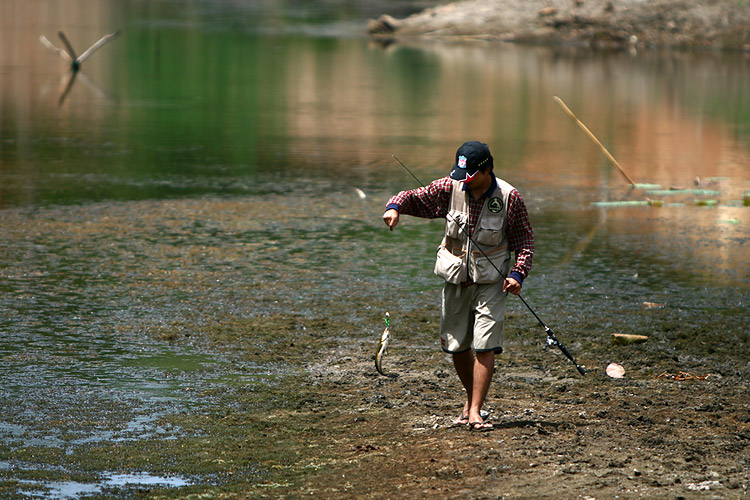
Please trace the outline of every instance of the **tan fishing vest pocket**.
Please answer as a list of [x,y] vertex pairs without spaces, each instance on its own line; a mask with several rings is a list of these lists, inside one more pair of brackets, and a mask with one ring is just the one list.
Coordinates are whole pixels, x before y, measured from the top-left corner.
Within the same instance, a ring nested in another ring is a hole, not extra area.
[[465,234],[463,228],[467,226],[468,222],[468,214],[455,210],[451,210],[446,217],[446,236],[453,239],[460,240],[465,240]]
[[479,251],[475,250],[471,252],[471,257],[469,260],[469,270],[474,282],[478,284],[486,284],[495,283],[508,274],[510,257],[507,247],[502,247],[486,253],[487,257]]
[[494,246],[500,245],[504,236],[503,229],[505,218],[498,216],[482,216],[479,222],[479,226],[476,230],[474,236],[475,241],[481,245]]
[[435,274],[451,284],[458,284],[466,281],[467,275],[467,269],[465,263],[465,252],[458,250],[458,255],[454,254],[446,245],[442,244],[438,248],[436,261],[434,271]]

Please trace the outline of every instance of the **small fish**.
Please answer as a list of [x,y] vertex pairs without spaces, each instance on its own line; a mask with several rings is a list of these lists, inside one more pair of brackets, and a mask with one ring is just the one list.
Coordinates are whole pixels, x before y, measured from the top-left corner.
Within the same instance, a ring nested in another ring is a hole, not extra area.
[[386,352],[390,339],[390,326],[389,313],[386,311],[384,320],[386,325],[380,339],[379,344],[376,355],[375,361],[375,365],[377,370],[380,374],[386,376],[382,369],[382,359]]

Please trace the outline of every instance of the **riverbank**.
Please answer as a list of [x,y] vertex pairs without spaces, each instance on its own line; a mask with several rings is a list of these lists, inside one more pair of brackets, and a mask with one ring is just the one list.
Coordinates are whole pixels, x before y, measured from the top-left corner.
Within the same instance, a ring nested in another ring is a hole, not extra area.
[[556,44],[602,48],[679,48],[741,50],[750,51],[750,4],[745,0],[717,0],[710,2],[693,2],[686,0],[659,0],[646,2],[642,0],[532,0],[525,2],[510,0],[476,0],[450,3],[431,8],[403,19],[397,19],[386,14],[368,23],[367,31],[377,39],[421,38],[476,39],[541,45]]
[[[97,310],[112,301],[130,304],[115,315],[87,316],[92,323],[66,351],[51,357],[39,338],[29,347],[5,354],[4,361],[21,372],[50,380],[35,387],[6,387],[0,456],[0,495],[21,500],[29,490],[50,496],[63,488],[95,494],[91,498],[191,499],[298,498],[450,498],[511,499],[650,498],[746,498],[750,481],[750,412],[745,299],[740,290],[672,289],[671,301],[625,305],[612,299],[565,300],[559,286],[539,287],[528,298],[589,373],[583,378],[559,351],[542,351],[545,333],[516,299],[509,302],[506,352],[497,358],[495,377],[487,405],[495,431],[479,434],[451,425],[463,402],[461,388],[437,340],[439,286],[391,295],[380,270],[328,274],[336,289],[324,294],[308,285],[325,273],[325,262],[316,259],[324,240],[333,236],[350,260],[338,262],[338,268],[367,260],[355,257],[376,238],[431,239],[426,223],[384,236],[377,220],[362,223],[352,239],[351,220],[363,220],[379,206],[342,205],[333,216],[322,217],[330,207],[310,204],[304,217],[290,216],[279,208],[285,199],[271,193],[263,198],[211,198],[4,211],[13,257],[48,247],[60,253],[40,254],[36,266],[13,278],[22,284],[52,279],[59,262],[77,258],[87,266],[69,290],[58,284],[57,297],[85,286],[88,308]],[[388,377],[377,375],[373,361],[385,310],[391,313],[393,340],[383,363]],[[649,338],[644,344],[612,345],[613,324]],[[625,378],[613,380],[603,372],[612,361],[625,367]],[[114,487],[108,478],[127,473],[137,484]],[[131,343],[139,349],[91,348],[91,344]],[[44,392],[59,377],[64,399]],[[139,396],[131,379],[153,379]],[[265,209],[272,223],[245,217]],[[277,230],[260,241],[255,235],[272,226]],[[78,371],[95,370],[96,377],[75,377]],[[138,484],[138,479],[160,478],[161,483]],[[113,372],[118,382],[110,387],[104,377]],[[391,245],[383,241],[375,249],[387,253]],[[260,260],[245,258],[252,247]]]

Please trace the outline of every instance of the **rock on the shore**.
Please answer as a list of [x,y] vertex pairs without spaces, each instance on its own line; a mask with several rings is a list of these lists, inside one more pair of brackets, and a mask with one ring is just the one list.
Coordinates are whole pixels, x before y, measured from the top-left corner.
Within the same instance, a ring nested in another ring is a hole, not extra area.
[[384,14],[377,20],[369,20],[367,31],[375,37],[448,37],[477,38],[539,44],[561,43],[600,47],[650,46],[655,47],[688,47],[750,50],[750,6],[743,0],[716,0],[705,2],[686,0],[471,0],[440,5],[400,20]]

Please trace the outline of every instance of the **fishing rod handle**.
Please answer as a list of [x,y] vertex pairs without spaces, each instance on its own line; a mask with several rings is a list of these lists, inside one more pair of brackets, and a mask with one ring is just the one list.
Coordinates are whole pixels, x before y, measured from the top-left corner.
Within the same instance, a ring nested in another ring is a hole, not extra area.
[[575,366],[577,370],[580,374],[584,376],[586,375],[586,371],[576,362],[574,358],[564,345],[558,342],[557,340],[557,345],[563,353]]

